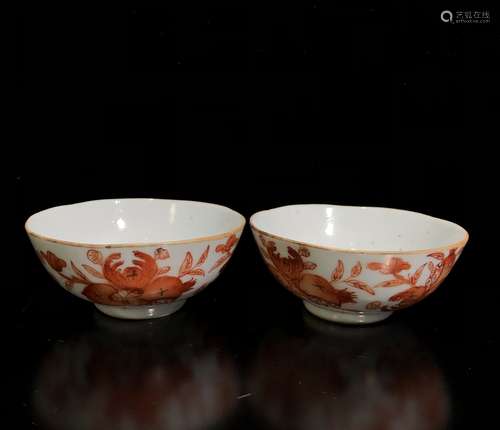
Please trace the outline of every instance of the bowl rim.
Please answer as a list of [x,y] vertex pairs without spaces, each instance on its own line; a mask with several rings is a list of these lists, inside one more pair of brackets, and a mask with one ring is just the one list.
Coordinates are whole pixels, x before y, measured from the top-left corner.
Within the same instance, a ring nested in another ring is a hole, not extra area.
[[[160,198],[130,198],[108,198],[89,200],[46,208],[31,215],[27,219],[24,225],[25,230],[28,235],[44,241],[77,247],[90,248],[120,248],[125,247],[150,247],[164,245],[172,245],[194,243],[222,239],[237,233],[243,230],[246,223],[246,218],[240,213],[226,206],[213,203],[193,200],[166,199]],[[230,211],[236,214],[240,219],[240,224],[236,227],[225,232],[208,236],[204,236],[194,237],[190,239],[173,240],[165,241],[129,242],[119,243],[113,242],[97,244],[84,242],[77,242],[58,239],[40,234],[34,232],[28,228],[28,223],[31,218],[47,210],[86,203],[106,201],[111,201],[113,200],[144,200],[150,201],[152,200],[178,202],[199,203],[206,205],[222,208]]]
[[[341,205],[322,203],[307,204],[293,204],[280,206],[256,212],[250,217],[249,222],[251,229],[257,232],[272,238],[290,242],[301,246],[305,246],[311,248],[334,251],[353,254],[392,255],[429,254],[438,251],[447,250],[455,248],[463,248],[469,240],[469,234],[465,228],[453,222],[423,213],[409,210],[377,206],[365,206]],[[459,241],[453,243],[438,247],[403,250],[395,250],[391,251],[379,249],[380,250],[342,248],[340,247],[320,245],[311,242],[301,241],[270,233],[255,226],[255,217],[265,212],[288,207],[302,207],[305,206],[325,206],[346,208],[369,209],[381,209],[399,212],[405,212],[415,214],[433,219],[442,222],[452,224],[462,230],[464,234],[464,238]]]

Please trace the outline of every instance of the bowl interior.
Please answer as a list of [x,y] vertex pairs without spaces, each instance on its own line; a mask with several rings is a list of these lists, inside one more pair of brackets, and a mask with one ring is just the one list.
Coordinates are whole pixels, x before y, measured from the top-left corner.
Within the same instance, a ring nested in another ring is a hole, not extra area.
[[26,228],[29,233],[51,239],[86,244],[111,244],[154,243],[197,239],[226,233],[243,226],[245,220],[240,214],[228,208],[208,203],[172,200],[146,199],[113,199],[111,200],[98,200],[51,208],[37,213],[30,217],[26,223]]
[[259,230],[282,238],[313,245],[354,251],[385,252],[400,252],[422,250],[444,247],[467,240],[467,232],[461,227],[451,222],[414,212],[385,208],[323,205],[292,205],[259,212],[252,216],[251,225]]

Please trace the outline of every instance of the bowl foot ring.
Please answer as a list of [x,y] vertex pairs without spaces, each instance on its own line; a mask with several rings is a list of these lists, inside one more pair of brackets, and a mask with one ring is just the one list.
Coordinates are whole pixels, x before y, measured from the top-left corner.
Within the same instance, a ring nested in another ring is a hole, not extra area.
[[322,319],[342,324],[351,324],[358,325],[375,323],[383,320],[389,317],[393,312],[363,312],[344,310],[343,309],[329,308],[304,301],[305,308],[314,315]]
[[111,317],[124,319],[139,320],[159,318],[170,315],[179,310],[184,305],[185,300],[180,301],[176,301],[172,303],[151,305],[135,306],[114,306],[95,304],[96,308],[103,313]]

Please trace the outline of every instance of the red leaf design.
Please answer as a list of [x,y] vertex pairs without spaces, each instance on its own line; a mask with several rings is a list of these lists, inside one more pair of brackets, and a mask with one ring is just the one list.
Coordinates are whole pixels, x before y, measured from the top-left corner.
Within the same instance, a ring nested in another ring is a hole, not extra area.
[[344,270],[344,266],[342,260],[338,260],[338,262],[335,270],[332,272],[331,277],[331,281],[336,281],[340,280],[343,276]]
[[193,260],[193,258],[190,252],[188,251],[183,262],[180,267],[179,272],[179,274],[184,274],[190,270],[192,266]]
[[[225,244],[221,244],[217,245],[215,250],[217,253],[230,252],[232,247],[235,246],[238,241],[238,239],[233,233],[227,240]],[[262,237],[261,240],[263,240]]]
[[62,271],[67,265],[65,261],[59,258],[53,253],[50,251],[45,252],[47,253],[43,253],[43,251],[39,251],[41,256],[47,263],[52,269],[60,273],[62,272]]
[[206,260],[208,256],[209,252],[209,250],[210,246],[208,245],[206,249],[202,254],[196,264],[196,267],[202,265]]
[[435,252],[437,253],[433,253],[426,255],[429,257],[431,257],[439,260],[443,260],[444,258],[445,257],[443,252]]
[[375,295],[375,293],[373,289],[368,286],[365,282],[357,280],[350,279],[345,281],[347,283],[351,286],[362,290],[372,295]]
[[362,266],[360,262],[359,261],[352,267],[351,272],[351,277],[356,277],[360,275],[362,271]]
[[81,272],[71,260],[71,266],[73,270],[78,276],[81,280],[88,282],[86,283],[91,283],[91,282],[82,271]]
[[160,275],[167,273],[171,270],[171,267],[169,266],[165,266],[167,267],[163,267],[159,268],[156,274],[157,276]]
[[421,265],[410,278],[410,282],[415,285],[418,281],[423,271],[423,270],[427,264],[428,263],[425,263]]
[[384,264],[382,263],[375,262],[371,262],[366,266],[371,270],[376,271],[381,270],[384,266]]
[[393,287],[402,285],[406,283],[406,280],[402,279],[390,279],[392,280],[384,281],[374,286],[374,288],[382,288]]
[[101,279],[105,279],[103,275],[91,266],[84,264],[82,264],[82,267],[86,270],[92,275],[97,278]]
[[303,263],[304,267],[304,270],[314,270],[317,266],[317,264],[313,262],[305,262]]
[[215,263],[209,271],[209,273],[216,269],[222,265],[229,259],[231,255],[227,253],[226,253],[215,262]]
[[196,268],[198,269],[193,269],[188,271],[186,274],[186,275],[199,276],[204,276],[205,274],[204,270],[200,268]]
[[228,239],[226,243],[226,249],[228,253],[234,245],[235,246],[238,241],[238,237],[237,239],[236,235],[232,234]]

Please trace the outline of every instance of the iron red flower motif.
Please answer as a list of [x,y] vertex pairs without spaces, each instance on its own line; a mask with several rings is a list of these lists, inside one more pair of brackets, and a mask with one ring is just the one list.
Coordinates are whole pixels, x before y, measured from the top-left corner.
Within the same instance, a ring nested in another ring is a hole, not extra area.
[[263,246],[260,249],[265,261],[272,273],[278,281],[288,289],[300,297],[320,304],[340,307],[344,304],[349,303],[356,303],[356,294],[350,291],[346,288],[343,289],[337,288],[321,276],[306,272],[316,268],[316,264],[312,262],[303,260],[303,256],[310,256],[309,250],[304,247],[300,247],[298,251],[288,245],[287,250],[288,256],[284,257],[278,252],[274,241],[266,240],[263,235],[259,237]]
[[232,248],[235,247],[239,240],[236,235],[232,234],[227,240],[226,243],[217,245],[215,249],[216,253],[222,253],[222,255],[214,264],[210,269],[209,273],[219,268],[222,270],[223,265],[228,261],[232,254]]
[[[388,264],[374,263],[368,263],[367,267],[373,270],[377,270],[385,274],[390,274],[394,277],[381,283],[374,287],[391,287],[403,285],[410,285],[407,289],[389,297],[389,301],[398,303],[391,307],[386,307],[382,310],[393,310],[408,307],[422,300],[434,291],[441,283],[450,272],[460,252],[455,249],[449,249],[448,256],[441,252],[432,253],[427,256],[440,261],[436,265],[432,261],[422,264],[412,275],[404,276],[399,273],[403,270],[407,270],[411,268],[409,263],[397,257],[392,257]],[[429,274],[424,284],[418,285],[419,280],[425,267],[427,267]],[[373,309],[374,302],[367,304],[367,309]]]
[[47,251],[45,254],[42,250],[40,253],[42,260],[45,260],[50,267],[57,272],[61,272],[67,265],[65,261],[59,258],[53,253],[51,251]]
[[[187,252],[176,276],[166,275],[170,270],[170,266],[158,267],[158,261],[168,259],[170,255],[166,249],[158,248],[152,256],[141,251],[133,251],[134,258],[131,266],[123,267],[124,263],[121,253],[112,253],[105,258],[100,251],[92,249],[87,252],[87,259],[99,268],[84,264],[81,266],[93,277],[98,278],[100,282],[95,282],[72,262],[70,262],[74,274],[68,275],[62,272],[68,264],[50,251],[40,253],[50,266],[65,280],[65,284],[68,288],[72,288],[74,284],[85,284],[82,294],[93,302],[108,305],[137,305],[157,303],[164,303],[174,300],[193,287],[196,283],[195,276],[204,276],[205,272],[201,267],[207,259],[210,246],[207,247],[194,266],[192,254]],[[190,277],[187,281],[181,278]]]
[[[274,241],[260,235],[260,243],[259,248],[265,262],[276,279],[288,289],[301,298],[323,305],[339,307],[349,303],[357,303],[358,295],[347,288],[340,288],[340,285],[346,285],[351,288],[362,291],[376,298],[376,290],[380,288],[389,288],[401,286],[407,286],[407,288],[389,297],[388,301],[395,305],[384,305],[380,300],[375,300],[366,304],[365,309],[372,310],[391,311],[409,306],[423,299],[438,287],[451,270],[461,250],[453,249],[449,250],[448,256],[441,252],[434,253],[426,256],[438,261],[435,265],[432,261],[425,262],[412,273],[402,273],[411,269],[411,264],[400,257],[390,257],[384,262],[370,262],[365,265],[358,261],[347,271],[342,260],[338,260],[336,266],[331,273],[330,281],[315,273],[307,273],[317,267],[316,263],[303,260],[311,254],[306,247],[295,248],[287,246],[287,256],[280,255]],[[363,273],[363,267],[391,276],[372,286],[359,278]],[[426,267],[428,275],[423,285],[419,283]]]
[[407,262],[398,257],[391,257],[388,262],[384,263],[372,262],[368,263],[367,267],[371,270],[375,270],[381,273],[386,274],[397,274],[402,271],[411,269],[411,265]]

